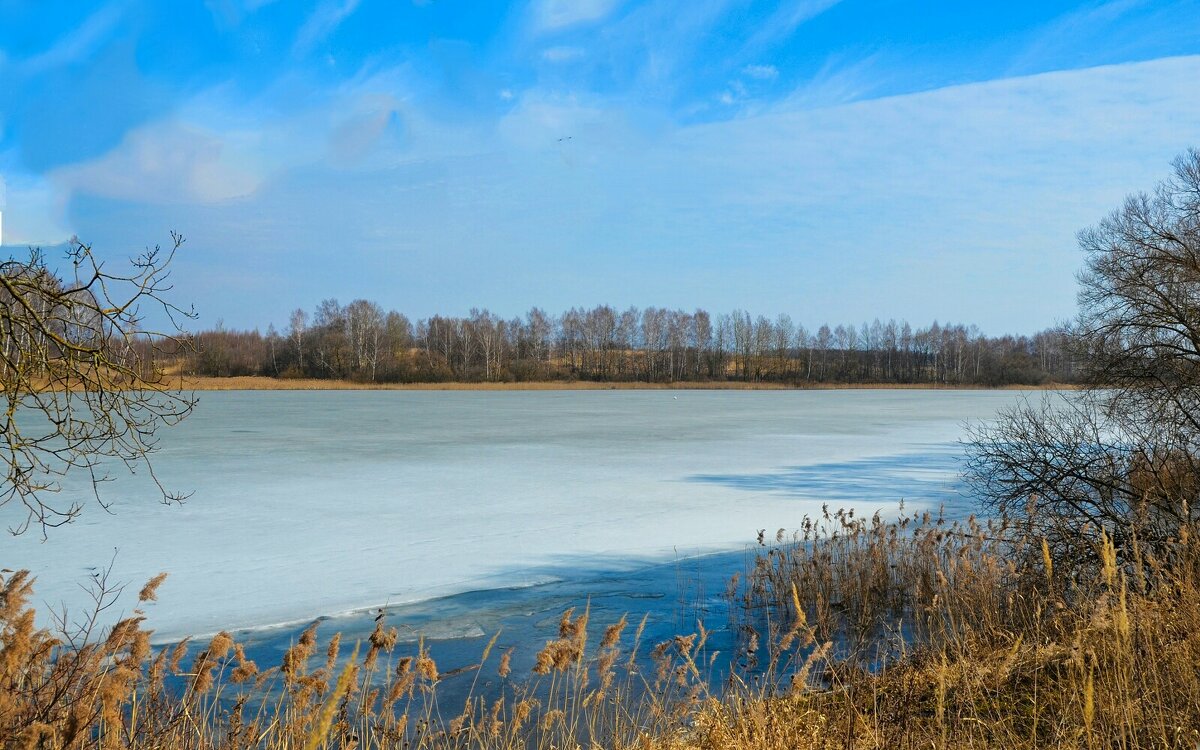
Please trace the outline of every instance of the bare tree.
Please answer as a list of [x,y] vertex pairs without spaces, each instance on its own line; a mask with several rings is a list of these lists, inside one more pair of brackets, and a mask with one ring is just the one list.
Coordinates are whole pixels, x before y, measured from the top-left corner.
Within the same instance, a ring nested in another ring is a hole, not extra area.
[[636,354],[640,333],[640,311],[635,307],[630,307],[621,313],[618,320],[616,335],[622,351],[621,364],[623,374],[627,377],[638,379],[642,370],[640,361]]
[[553,328],[552,321],[542,309],[534,306],[526,315],[526,327],[531,348],[531,358],[540,363],[544,363],[548,361],[551,355]]
[[280,337],[273,324],[269,324],[266,335],[266,339],[269,349],[271,369],[272,374],[277,377],[279,374],[278,360],[276,352],[278,342]]
[[1200,152],[1191,150],[1175,162],[1174,177],[1160,184],[1153,193],[1130,196],[1119,210],[1078,236],[1087,260],[1078,297],[1080,313],[1066,336],[1090,387],[1051,406],[1029,404],[1005,414],[994,427],[977,430],[970,448],[969,475],[1001,511],[1025,516],[1050,543],[1086,558],[1090,553],[1090,536],[1103,528],[1120,541],[1136,539],[1161,554],[1168,554],[1173,540],[1188,533],[1199,519],[1200,491]]
[[773,345],[776,361],[776,376],[785,380],[789,378],[788,367],[791,348],[795,333],[795,326],[790,316],[781,313],[776,320],[773,333]]
[[817,334],[814,341],[816,350],[820,353],[820,366],[819,377],[823,380],[826,376],[826,358],[834,337],[827,324],[823,324],[818,330]]
[[364,299],[358,299],[351,302],[344,310],[346,330],[354,356],[355,366],[361,377],[365,375],[370,381],[375,382],[385,324],[385,314],[378,304]]
[[470,313],[471,335],[477,343],[484,360],[484,380],[491,381],[498,369],[501,338],[500,322],[488,309],[480,310],[473,308]]
[[735,368],[742,379],[749,380],[750,372],[750,362],[753,351],[753,324],[749,313],[741,310],[735,310],[731,316],[733,345],[735,357]]
[[[27,259],[0,262],[0,373],[6,408],[0,420],[3,437],[1,462],[6,469],[6,483],[0,495],[0,506],[19,501],[27,512],[23,521],[9,530],[20,534],[36,523],[45,531],[73,520],[83,509],[79,498],[58,501],[62,478],[76,471],[88,477],[95,500],[107,508],[99,490],[113,466],[145,469],[168,503],[184,499],[163,487],[150,462],[160,426],[175,424],[188,415],[196,402],[190,394],[183,394],[162,365],[161,351],[175,353],[190,345],[178,323],[195,315],[169,301],[170,265],[184,238],[172,233],[172,245],[165,251],[156,246],[131,259],[129,269],[119,273],[109,271],[88,245],[72,238],[65,260],[65,273],[49,265],[43,252],[32,250]],[[147,328],[147,314],[152,313],[163,329]]]
[[289,320],[289,339],[294,346],[296,355],[298,368],[302,371],[304,368],[304,349],[303,344],[307,326],[307,315],[303,309],[297,308],[291,314]]
[[693,374],[693,378],[698,379],[702,374],[708,377],[715,377],[717,373],[713,355],[713,345],[714,335],[712,323],[709,313],[702,309],[697,308],[692,316],[692,326],[691,339],[696,352],[695,368]]

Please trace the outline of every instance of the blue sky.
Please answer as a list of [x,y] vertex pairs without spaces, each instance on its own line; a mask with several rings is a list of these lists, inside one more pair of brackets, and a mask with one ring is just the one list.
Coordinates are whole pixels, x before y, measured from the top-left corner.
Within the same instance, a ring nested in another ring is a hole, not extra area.
[[368,297],[417,317],[485,307],[509,317],[538,304],[554,312],[575,304],[651,305],[789,314],[808,325],[885,317],[979,323],[988,333],[1031,332],[1071,315],[1078,254],[1073,234],[1167,173],[1172,157],[1200,140],[1200,1],[1108,3],[815,0],[770,3],[753,0],[533,0],[517,3],[440,0],[117,0],[101,3],[0,0],[0,173],[6,185],[5,244],[54,244],[75,233],[113,258],[164,240],[173,228],[189,240],[176,277],[179,297],[195,303],[205,324],[261,328],[325,297]]

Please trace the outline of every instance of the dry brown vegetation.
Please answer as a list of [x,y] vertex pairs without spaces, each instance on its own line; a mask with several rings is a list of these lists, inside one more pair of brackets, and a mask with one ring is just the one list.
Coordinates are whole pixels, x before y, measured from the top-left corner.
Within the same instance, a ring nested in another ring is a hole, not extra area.
[[[717,381],[637,382],[561,381],[397,383],[388,383],[306,378],[276,378],[264,376],[242,376],[220,377],[186,376],[179,381],[183,390],[204,391],[247,390],[407,390],[430,391],[463,390],[476,391],[609,390],[832,390],[840,389],[869,390],[879,389],[896,390],[978,390],[981,386],[878,383],[803,383],[796,385],[773,382]],[[1078,386],[1052,383],[1038,386],[1011,385],[988,388],[998,390],[1035,390],[1072,389]]]
[[[1200,552],[1187,534],[1171,541],[1171,562],[1116,547],[1103,530],[1080,530],[1096,546],[1096,565],[1060,571],[1042,542],[1005,523],[949,523],[927,514],[889,522],[839,513],[808,521],[798,533],[763,548],[752,568],[729,586],[739,647],[729,655],[710,650],[704,629],[657,644],[642,644],[643,627],[628,622],[590,623],[587,608],[562,615],[558,635],[537,654],[532,675],[511,674],[511,652],[496,653],[494,637],[475,664],[444,671],[423,645],[402,657],[394,630],[382,620],[368,640],[349,648],[338,635],[319,643],[315,625],[304,631],[275,667],[261,668],[224,632],[189,652],[189,644],[153,649],[140,612],[102,634],[88,627],[56,633],[36,628],[29,604],[32,582],[24,572],[5,577],[0,595],[0,732],[6,747],[23,748],[626,748],[713,750],[749,748],[1059,747],[1192,748],[1200,738]],[[447,681],[469,681],[471,698],[451,704],[438,697]],[[474,691],[474,685],[499,680],[500,690]],[[140,592],[142,601],[153,598],[157,579]]]
[[[154,649],[140,611],[105,630],[95,625],[115,595],[100,577],[94,617],[39,629],[30,605],[32,582],[24,571],[0,577],[0,742],[11,748],[248,749],[318,748],[756,750],[839,748],[1194,748],[1200,745],[1200,523],[1195,494],[1200,484],[1200,323],[1194,302],[1200,283],[1200,150],[1179,159],[1174,180],[1137,197],[1080,240],[1089,256],[1073,346],[1086,358],[1089,388],[1057,410],[1023,407],[1001,416],[996,427],[977,432],[968,472],[1002,521],[953,523],[926,513],[890,521],[840,512],[809,520],[790,538],[783,529],[728,590],[735,645],[730,654],[713,651],[705,629],[643,646],[644,621],[627,637],[628,622],[592,624],[588,608],[564,612],[556,636],[537,653],[531,675],[512,674],[512,652],[494,654],[495,636],[474,664],[443,669],[422,642],[412,654],[398,650],[398,633],[381,618],[372,634],[346,657],[339,635],[320,644],[315,625],[304,631],[275,666],[261,669],[227,633],[220,633],[189,658],[187,643]],[[140,601],[153,600],[160,576],[140,591]],[[466,680],[465,700],[448,698]]]

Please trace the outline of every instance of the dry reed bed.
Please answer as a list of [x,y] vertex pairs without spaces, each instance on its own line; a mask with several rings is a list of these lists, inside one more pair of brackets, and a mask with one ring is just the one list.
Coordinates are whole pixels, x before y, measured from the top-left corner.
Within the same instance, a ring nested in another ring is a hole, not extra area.
[[[29,603],[33,582],[22,572],[5,577],[0,595],[0,738],[14,748],[501,748],[634,748],[684,750],[816,748],[999,747],[1196,747],[1200,722],[1200,556],[1187,536],[1172,542],[1170,565],[1136,549],[1119,551],[1101,530],[1093,534],[1096,558],[1065,567],[1011,524],[950,523],[933,515],[910,516],[894,522],[829,513],[763,547],[753,567],[728,587],[740,643],[732,655],[708,651],[704,629],[657,644],[642,644],[644,623],[590,623],[588,610],[564,612],[557,635],[538,653],[532,675],[511,674],[511,652],[496,653],[494,637],[475,664],[443,674],[422,643],[410,656],[399,655],[396,631],[381,620],[367,641],[349,647],[336,635],[321,644],[314,625],[305,631],[274,667],[261,668],[224,632],[203,645],[153,649],[140,612],[103,633],[86,624],[56,634],[36,628]],[[439,699],[439,686],[452,679],[471,681],[470,698],[451,706]],[[140,601],[153,600],[158,578],[141,590]],[[499,680],[499,691],[474,690],[484,680]]]

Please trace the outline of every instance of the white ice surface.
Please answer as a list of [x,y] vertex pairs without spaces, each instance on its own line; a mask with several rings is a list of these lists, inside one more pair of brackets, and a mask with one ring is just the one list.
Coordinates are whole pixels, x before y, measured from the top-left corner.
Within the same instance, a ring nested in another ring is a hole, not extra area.
[[[192,418],[165,434],[154,468],[169,486],[195,492],[183,507],[162,506],[146,476],[127,478],[101,488],[113,512],[89,505],[77,523],[51,531],[45,542],[36,531],[4,540],[0,564],[35,572],[39,605],[80,607],[89,570],[113,560],[113,575],[135,589],[160,570],[171,574],[147,614],[160,639],[232,628],[257,627],[474,589],[531,584],[586,566],[618,567],[657,557],[745,547],[760,528],[792,527],[826,500],[821,485],[761,480],[797,470],[838,473],[853,489],[854,461],[941,452],[961,437],[963,421],[988,418],[1021,396],[1010,392],[920,391],[749,392],[659,391],[503,392],[206,392]],[[865,514],[900,500],[877,475],[854,506]],[[950,473],[915,467],[912,473],[930,486],[951,481]],[[19,507],[0,508],[0,523],[13,524],[21,517]],[[833,506],[847,505],[844,486]]]

